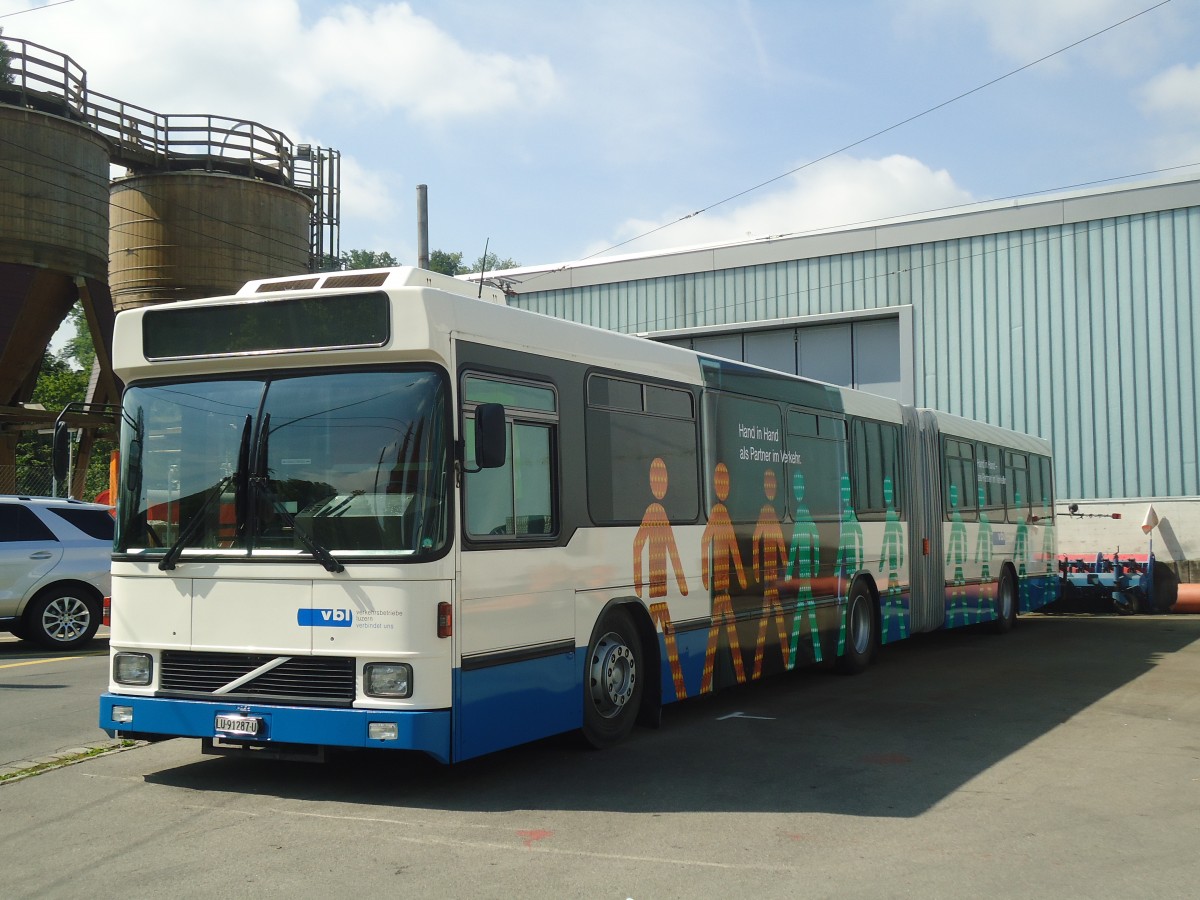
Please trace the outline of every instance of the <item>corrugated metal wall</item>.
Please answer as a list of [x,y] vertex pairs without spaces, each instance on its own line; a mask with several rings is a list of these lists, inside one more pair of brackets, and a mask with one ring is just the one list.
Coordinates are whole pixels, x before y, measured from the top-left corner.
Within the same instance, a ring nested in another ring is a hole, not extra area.
[[912,359],[916,404],[1046,437],[1055,444],[1057,495],[1074,499],[1200,496],[1200,400],[1197,343],[1200,329],[1200,206],[884,249],[591,286],[520,294],[509,302],[529,309],[622,332],[650,332],[910,305],[914,308]]

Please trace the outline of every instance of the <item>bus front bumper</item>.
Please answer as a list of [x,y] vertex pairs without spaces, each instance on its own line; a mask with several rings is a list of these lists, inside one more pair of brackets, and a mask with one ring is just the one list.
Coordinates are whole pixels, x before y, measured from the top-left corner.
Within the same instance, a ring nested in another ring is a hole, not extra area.
[[442,762],[450,763],[451,723],[450,710],[408,711],[329,708],[227,703],[105,694],[100,696],[99,727],[113,737],[134,735],[149,738],[189,737],[247,742],[258,746],[284,744],[318,747],[346,747],[418,750]]

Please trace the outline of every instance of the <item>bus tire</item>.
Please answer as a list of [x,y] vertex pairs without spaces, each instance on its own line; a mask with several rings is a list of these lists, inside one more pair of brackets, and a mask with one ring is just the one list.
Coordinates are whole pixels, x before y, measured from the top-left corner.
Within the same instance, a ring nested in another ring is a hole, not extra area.
[[603,613],[594,630],[585,663],[583,694],[583,736],[589,745],[597,749],[607,748],[623,740],[631,731],[637,718],[644,688],[645,668],[641,640],[628,612],[618,606]]
[[1003,634],[1011,631],[1016,621],[1017,603],[1016,579],[1012,569],[1005,565],[998,582],[994,606],[995,617],[988,625],[989,630],[995,634]]
[[873,659],[879,644],[879,623],[878,606],[874,593],[865,579],[860,578],[853,581],[846,605],[846,638],[844,654],[837,659],[836,668],[839,673],[848,675],[860,673],[868,667]]

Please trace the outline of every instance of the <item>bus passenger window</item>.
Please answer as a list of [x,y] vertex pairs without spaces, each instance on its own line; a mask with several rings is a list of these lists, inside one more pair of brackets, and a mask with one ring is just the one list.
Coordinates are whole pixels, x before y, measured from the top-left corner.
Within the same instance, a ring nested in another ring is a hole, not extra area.
[[[464,414],[465,461],[467,472],[464,489],[466,531],[472,538],[526,537],[547,539],[558,532],[558,524],[555,516],[553,483],[556,416],[556,396],[549,387],[498,381],[473,375],[465,379],[464,400],[468,408]],[[473,457],[475,430],[474,407],[480,402],[492,402],[498,398],[504,400],[508,418],[506,429],[506,461],[502,467],[477,471]]]

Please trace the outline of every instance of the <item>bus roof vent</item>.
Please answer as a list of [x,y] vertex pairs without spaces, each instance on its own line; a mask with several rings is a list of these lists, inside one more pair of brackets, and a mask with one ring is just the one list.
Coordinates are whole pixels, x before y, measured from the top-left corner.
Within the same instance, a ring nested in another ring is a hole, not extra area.
[[382,286],[388,278],[388,272],[376,272],[333,275],[326,278],[322,284],[322,289],[378,287]]
[[249,281],[238,291],[237,296],[247,296],[257,294],[301,290],[349,289],[380,288],[395,289],[408,287],[433,288],[460,296],[502,305],[508,303],[504,291],[491,285],[480,286],[477,281],[468,281],[429,270],[411,267],[394,267],[390,268],[322,273],[301,277],[287,277]]
[[272,292],[292,290],[308,290],[316,287],[319,279],[315,277],[310,278],[274,281],[259,284],[256,291],[260,293],[267,292]]

